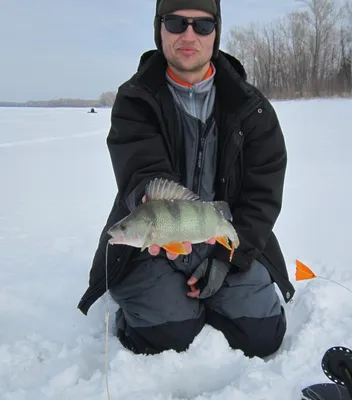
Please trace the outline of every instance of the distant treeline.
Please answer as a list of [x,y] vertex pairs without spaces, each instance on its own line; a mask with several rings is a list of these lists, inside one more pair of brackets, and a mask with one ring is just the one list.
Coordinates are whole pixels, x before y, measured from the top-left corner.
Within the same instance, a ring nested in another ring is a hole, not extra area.
[[263,26],[253,24],[248,27],[236,27],[230,31],[227,43],[227,51],[239,59],[245,66],[248,76],[248,80],[260,89],[270,98],[280,99],[299,98],[328,97],[334,96],[343,97],[352,97],[352,0],[345,0],[343,7],[333,0],[296,0],[303,8],[289,14],[283,18]]
[[[296,0],[300,8],[282,18],[265,25],[253,24],[247,27],[234,27],[229,33],[227,41],[227,51],[236,57],[243,63],[248,75],[248,80],[261,90],[271,99],[316,98],[321,97],[352,97],[352,0]],[[68,99],[58,99],[46,101],[29,101],[25,103],[0,103],[0,106],[55,107],[112,107],[116,96],[116,92],[105,92],[96,100]]]
[[105,107],[112,107],[116,96],[116,92],[109,91],[109,92],[103,92],[98,100],[73,99],[67,98],[61,99],[57,99],[45,101],[28,101],[23,103],[13,102],[0,102],[0,107],[52,107],[84,107],[94,108]]

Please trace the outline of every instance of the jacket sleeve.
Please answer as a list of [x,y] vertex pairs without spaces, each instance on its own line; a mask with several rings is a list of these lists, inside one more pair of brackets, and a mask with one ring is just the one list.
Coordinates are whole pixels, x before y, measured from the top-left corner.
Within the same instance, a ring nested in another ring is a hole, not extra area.
[[117,185],[121,200],[125,201],[128,208],[131,212],[140,203],[145,191],[145,185],[154,178],[161,177],[173,180],[178,181],[179,179],[172,166],[161,131],[161,125],[156,113],[152,106],[146,101],[138,97],[130,97],[122,95],[118,93],[112,110],[111,121],[111,127],[108,135],[107,142]]
[[[263,115],[257,126],[245,137],[243,147],[243,176],[239,196],[233,208],[233,224],[239,236],[240,246],[236,249],[231,263],[242,269],[249,268],[253,260],[258,258],[264,250],[266,246],[282,207],[283,189],[287,163],[287,153],[283,134],[276,113],[269,101],[265,99],[262,108]],[[217,244],[214,253],[215,258],[229,261],[229,252],[224,247]]]

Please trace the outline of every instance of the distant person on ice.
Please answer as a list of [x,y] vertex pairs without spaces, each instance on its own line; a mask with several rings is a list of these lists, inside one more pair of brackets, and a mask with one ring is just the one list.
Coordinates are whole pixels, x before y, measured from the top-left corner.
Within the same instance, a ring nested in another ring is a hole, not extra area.
[[246,71],[237,59],[219,50],[221,27],[220,0],[157,0],[154,24],[156,49],[142,54],[137,73],[120,87],[112,111],[111,127],[107,140],[118,189],[117,197],[101,236],[90,273],[89,287],[79,303],[79,308],[85,315],[96,300],[105,293],[105,261],[107,242],[111,237],[106,231],[144,201],[146,185],[155,178],[163,178],[180,183],[207,201],[224,200],[229,204],[240,243],[230,264],[228,249],[212,241],[187,247],[189,254],[177,256],[154,245],[145,251],[126,245],[108,246],[108,277],[110,294],[120,307],[116,316],[116,334],[123,346],[135,353],[156,354],[171,349],[184,352],[207,323],[222,332],[232,349],[241,349],[247,356],[267,357],[280,349],[286,330],[286,321],[283,308],[273,285],[276,281],[286,303],[293,297],[294,289],[289,281],[284,259],[273,230],[281,209],[287,157],[284,139],[277,116],[270,102],[254,87],[246,81]]

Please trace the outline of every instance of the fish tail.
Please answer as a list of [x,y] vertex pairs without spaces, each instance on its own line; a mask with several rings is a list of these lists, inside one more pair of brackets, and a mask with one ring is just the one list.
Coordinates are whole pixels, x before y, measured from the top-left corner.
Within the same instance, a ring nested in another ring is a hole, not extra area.
[[220,236],[222,237],[216,237],[216,241],[228,249],[231,250],[231,246],[230,246],[228,241],[228,237],[224,236]]
[[232,246],[231,245],[230,261],[232,260],[234,253],[235,249],[239,247],[240,243],[239,239],[236,233],[236,236],[231,238],[231,242]]
[[229,261],[231,262],[233,257],[236,246],[235,247],[235,243],[233,240],[232,243],[230,254]]
[[230,251],[229,261],[231,262],[234,254],[235,249],[238,247],[239,243],[239,241],[238,240],[230,239],[231,241],[231,247],[228,241],[229,239],[229,238],[225,236],[222,237],[216,237],[216,241],[225,247]]

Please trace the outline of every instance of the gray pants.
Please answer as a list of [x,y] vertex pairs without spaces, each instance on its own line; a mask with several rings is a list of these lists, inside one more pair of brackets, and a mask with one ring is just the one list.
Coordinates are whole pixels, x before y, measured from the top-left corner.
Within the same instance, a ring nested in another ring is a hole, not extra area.
[[120,306],[117,316],[117,335],[123,345],[136,353],[155,354],[168,349],[184,352],[206,323],[223,332],[231,347],[243,350],[246,355],[264,357],[273,353],[280,347],[286,330],[286,321],[280,301],[267,269],[256,260],[247,272],[234,272],[230,271],[221,289],[211,297],[205,300],[192,299],[185,295],[190,290],[186,282],[192,271],[188,269],[183,271],[172,262],[161,256],[155,257],[145,255],[129,263],[130,272],[124,280],[110,289],[111,296]]

